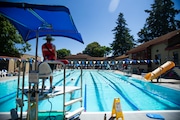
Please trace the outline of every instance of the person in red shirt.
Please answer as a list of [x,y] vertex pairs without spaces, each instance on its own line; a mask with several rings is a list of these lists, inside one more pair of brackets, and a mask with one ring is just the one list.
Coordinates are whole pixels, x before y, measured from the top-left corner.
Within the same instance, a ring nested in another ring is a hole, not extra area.
[[[42,52],[44,60],[44,61],[47,60],[56,60],[57,59],[56,46],[50,42],[52,42],[52,40],[54,40],[51,35],[47,35],[45,39],[46,39],[46,44],[45,42],[42,46]],[[54,87],[52,85],[53,79],[53,75],[51,75],[50,78],[50,93]],[[55,66],[55,64],[49,64],[52,70],[52,72]]]

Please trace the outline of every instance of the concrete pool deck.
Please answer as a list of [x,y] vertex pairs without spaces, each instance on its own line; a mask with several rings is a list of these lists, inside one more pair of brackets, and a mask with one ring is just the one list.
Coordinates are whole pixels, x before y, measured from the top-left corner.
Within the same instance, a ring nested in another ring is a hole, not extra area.
[[[163,120],[180,120],[180,111],[125,111],[123,112],[124,120],[158,120],[158,119],[153,119],[146,116],[147,113],[151,113],[158,114],[164,117],[165,119]],[[110,116],[111,116],[111,112],[83,112],[80,117],[81,119],[82,120],[104,120],[104,114],[108,115],[107,116],[107,120],[109,120]],[[162,120],[160,118],[159,120]]]
[[[180,120],[180,110],[155,110],[153,111],[123,111],[124,119],[125,120],[156,120],[158,119],[153,119],[146,116],[147,113],[152,113],[159,114],[165,118],[165,120]],[[111,115],[111,111],[107,111],[109,112],[82,112],[81,117],[80,115],[81,120],[104,120],[104,114],[108,115],[107,116],[107,120],[109,119]],[[180,80],[170,79],[166,79],[160,78],[158,84],[155,79],[154,81],[153,79],[153,84],[156,84],[164,86],[170,88],[178,90],[180,90]],[[10,113],[8,112],[5,113],[1,112],[0,115],[0,119],[3,120],[10,120],[11,118]],[[0,81],[9,80],[11,80],[17,78],[17,76],[12,76],[14,77],[6,77],[0,78]],[[140,80],[144,80],[144,78],[140,75],[132,74],[132,77],[136,78]],[[124,73],[120,71],[115,71],[113,72],[121,74],[123,75]]]
[[[160,115],[165,119],[163,120],[180,120],[180,110],[176,111],[178,110],[167,110],[165,111],[161,110],[159,111],[125,111],[123,112],[124,120],[162,120],[160,119],[153,119],[146,116],[147,113],[159,114]],[[81,116],[80,114],[80,119],[83,120],[104,120],[104,116],[106,113],[106,117],[107,119],[105,120],[109,120],[109,119],[111,116],[111,112],[82,112]],[[11,118],[10,113],[6,113],[8,112],[4,113],[0,113],[0,119],[3,120],[11,120]],[[25,112],[23,115],[23,118],[25,118],[26,114]]]

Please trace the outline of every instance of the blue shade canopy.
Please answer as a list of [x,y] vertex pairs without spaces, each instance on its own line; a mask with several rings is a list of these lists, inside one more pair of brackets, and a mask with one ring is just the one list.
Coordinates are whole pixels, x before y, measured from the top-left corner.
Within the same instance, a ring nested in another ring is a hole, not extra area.
[[82,39],[81,35],[77,30],[72,18],[70,12],[68,8],[64,6],[54,5],[46,5],[32,4],[22,3],[4,2],[0,2],[0,14],[1,14],[10,20],[10,21],[16,28],[22,36],[25,42],[26,41],[38,37],[42,37],[48,35],[46,34],[50,34],[53,36],[60,36],[74,39],[82,43],[84,43]]

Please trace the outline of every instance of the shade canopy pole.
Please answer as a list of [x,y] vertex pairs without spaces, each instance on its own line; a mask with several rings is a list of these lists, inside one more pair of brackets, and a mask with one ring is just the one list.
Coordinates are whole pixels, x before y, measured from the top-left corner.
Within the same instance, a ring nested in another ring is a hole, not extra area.
[[39,35],[39,27],[36,33],[36,47],[35,60],[35,70],[37,70],[37,61],[38,51],[38,47]]

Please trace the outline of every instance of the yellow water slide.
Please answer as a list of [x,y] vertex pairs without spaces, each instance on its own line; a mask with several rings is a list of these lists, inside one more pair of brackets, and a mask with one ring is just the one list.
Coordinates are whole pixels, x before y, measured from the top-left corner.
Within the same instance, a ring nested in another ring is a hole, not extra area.
[[171,69],[175,66],[175,63],[171,61],[168,61],[153,71],[146,74],[144,77],[146,80],[150,80],[158,78],[160,75]]

